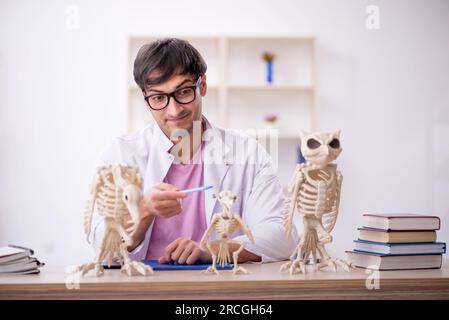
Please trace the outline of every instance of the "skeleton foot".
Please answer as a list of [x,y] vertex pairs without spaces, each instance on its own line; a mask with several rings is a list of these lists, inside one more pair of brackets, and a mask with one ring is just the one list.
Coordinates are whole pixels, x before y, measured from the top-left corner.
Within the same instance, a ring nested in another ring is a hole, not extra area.
[[209,267],[205,270],[201,271],[202,274],[214,274],[219,275],[219,273],[215,266],[211,266]]
[[350,272],[350,269],[355,269],[355,267],[352,263],[341,259],[328,258],[321,262],[319,268],[320,270],[328,266],[329,267],[335,272],[337,271],[337,268],[338,266],[342,268],[348,272]]
[[298,259],[296,259],[292,261],[289,261],[283,264],[280,269],[281,272],[288,269],[291,275],[298,273],[306,273],[306,262],[303,262],[305,261]]
[[283,271],[289,269],[290,274],[292,275],[298,273],[306,273],[306,264],[304,261],[297,259],[293,261],[289,261],[285,263],[281,266],[280,271]]
[[289,269],[292,264],[292,261],[289,261],[283,264],[282,265],[280,269],[280,273],[281,272],[285,270]]
[[75,273],[80,272],[81,272],[82,277],[83,276],[89,272],[90,270],[95,269],[95,272],[96,276],[99,276],[103,274],[104,273],[104,269],[100,264],[92,262],[93,263],[87,263],[80,266],[75,269]]
[[140,262],[135,261],[131,261],[127,263],[126,263],[122,266],[121,271],[126,273],[128,276],[132,276],[132,274],[133,270],[134,270],[143,275],[153,274],[153,270],[151,267]]
[[233,271],[233,273],[234,275],[239,273],[248,274],[249,272],[244,268],[240,266],[236,267],[238,266],[234,266]]
[[306,263],[302,260],[297,259],[293,261],[290,267],[290,274],[292,275],[297,273],[301,273],[305,274],[306,272]]

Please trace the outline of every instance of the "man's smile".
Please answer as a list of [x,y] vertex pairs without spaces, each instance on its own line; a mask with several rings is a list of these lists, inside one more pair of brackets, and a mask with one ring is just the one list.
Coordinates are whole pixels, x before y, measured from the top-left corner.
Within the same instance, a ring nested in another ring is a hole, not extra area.
[[179,116],[167,118],[166,121],[169,122],[180,122],[186,118],[186,117],[190,115],[190,113],[183,113],[185,114],[180,114]]

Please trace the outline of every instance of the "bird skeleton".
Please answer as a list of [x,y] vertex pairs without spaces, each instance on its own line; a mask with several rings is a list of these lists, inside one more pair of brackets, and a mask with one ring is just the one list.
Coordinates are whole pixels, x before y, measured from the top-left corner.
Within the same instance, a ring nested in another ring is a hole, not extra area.
[[[222,206],[222,212],[215,214],[210,225],[204,234],[200,242],[200,248],[204,251],[206,246],[212,257],[212,265],[202,273],[214,273],[218,275],[219,273],[216,267],[217,263],[223,266],[231,262],[229,247],[230,244],[235,244],[239,246],[237,250],[232,253],[233,257],[233,273],[248,273],[244,268],[238,265],[238,256],[244,249],[243,241],[231,240],[229,238],[232,234],[240,229],[242,229],[251,242],[254,243],[254,239],[250,231],[239,215],[231,211],[232,206],[237,197],[232,191],[223,191],[218,194],[218,196],[214,195]],[[206,243],[207,239],[213,230],[220,236],[220,240],[212,240]]]
[[325,245],[332,242],[331,232],[335,225],[338,216],[341,188],[343,178],[336,165],[333,161],[338,157],[342,150],[340,143],[340,131],[332,133],[317,132],[310,134],[301,131],[301,151],[307,162],[297,165],[291,182],[288,188],[289,198],[285,200],[284,215],[285,236],[290,237],[292,228],[295,209],[302,215],[303,227],[303,234],[289,261],[281,266],[281,271],[290,269],[290,275],[299,272],[305,273],[307,261],[311,254],[314,265],[317,265],[317,252],[320,257],[319,270],[327,266],[336,271],[338,265],[348,271],[355,266],[350,263],[340,259],[331,258],[325,249]]
[[118,260],[121,266],[121,270],[131,276],[133,269],[143,275],[152,274],[153,272],[152,268],[140,262],[130,260],[127,248],[132,244],[132,233],[136,230],[140,220],[139,207],[139,202],[142,196],[141,188],[142,180],[136,167],[116,164],[111,165],[98,167],[93,181],[91,191],[91,197],[87,204],[84,217],[84,229],[88,243],[91,231],[92,218],[95,206],[97,207],[98,214],[104,218],[104,224],[105,228],[99,251],[95,258],[94,262],[84,264],[77,267],[75,271],[85,274],[94,268],[97,276],[104,274],[102,263],[107,258],[109,268],[114,260]]

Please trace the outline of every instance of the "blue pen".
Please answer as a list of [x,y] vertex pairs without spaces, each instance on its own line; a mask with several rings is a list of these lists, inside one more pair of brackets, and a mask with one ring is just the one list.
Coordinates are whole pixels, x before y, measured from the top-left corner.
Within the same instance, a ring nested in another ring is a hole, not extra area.
[[180,191],[188,194],[189,193],[190,193],[202,191],[207,190],[213,188],[213,186],[204,186],[200,187],[188,189],[182,190]]

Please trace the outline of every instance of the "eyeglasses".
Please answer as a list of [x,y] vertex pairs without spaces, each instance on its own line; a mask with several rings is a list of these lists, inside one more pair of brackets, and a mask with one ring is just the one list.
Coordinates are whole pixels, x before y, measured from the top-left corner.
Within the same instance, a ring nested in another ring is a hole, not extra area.
[[196,98],[196,90],[200,83],[201,76],[198,78],[193,86],[183,87],[176,90],[170,93],[159,93],[146,96],[144,98],[150,108],[154,110],[161,110],[165,108],[169,105],[170,99],[172,96],[176,102],[180,104],[187,104],[193,102]]

